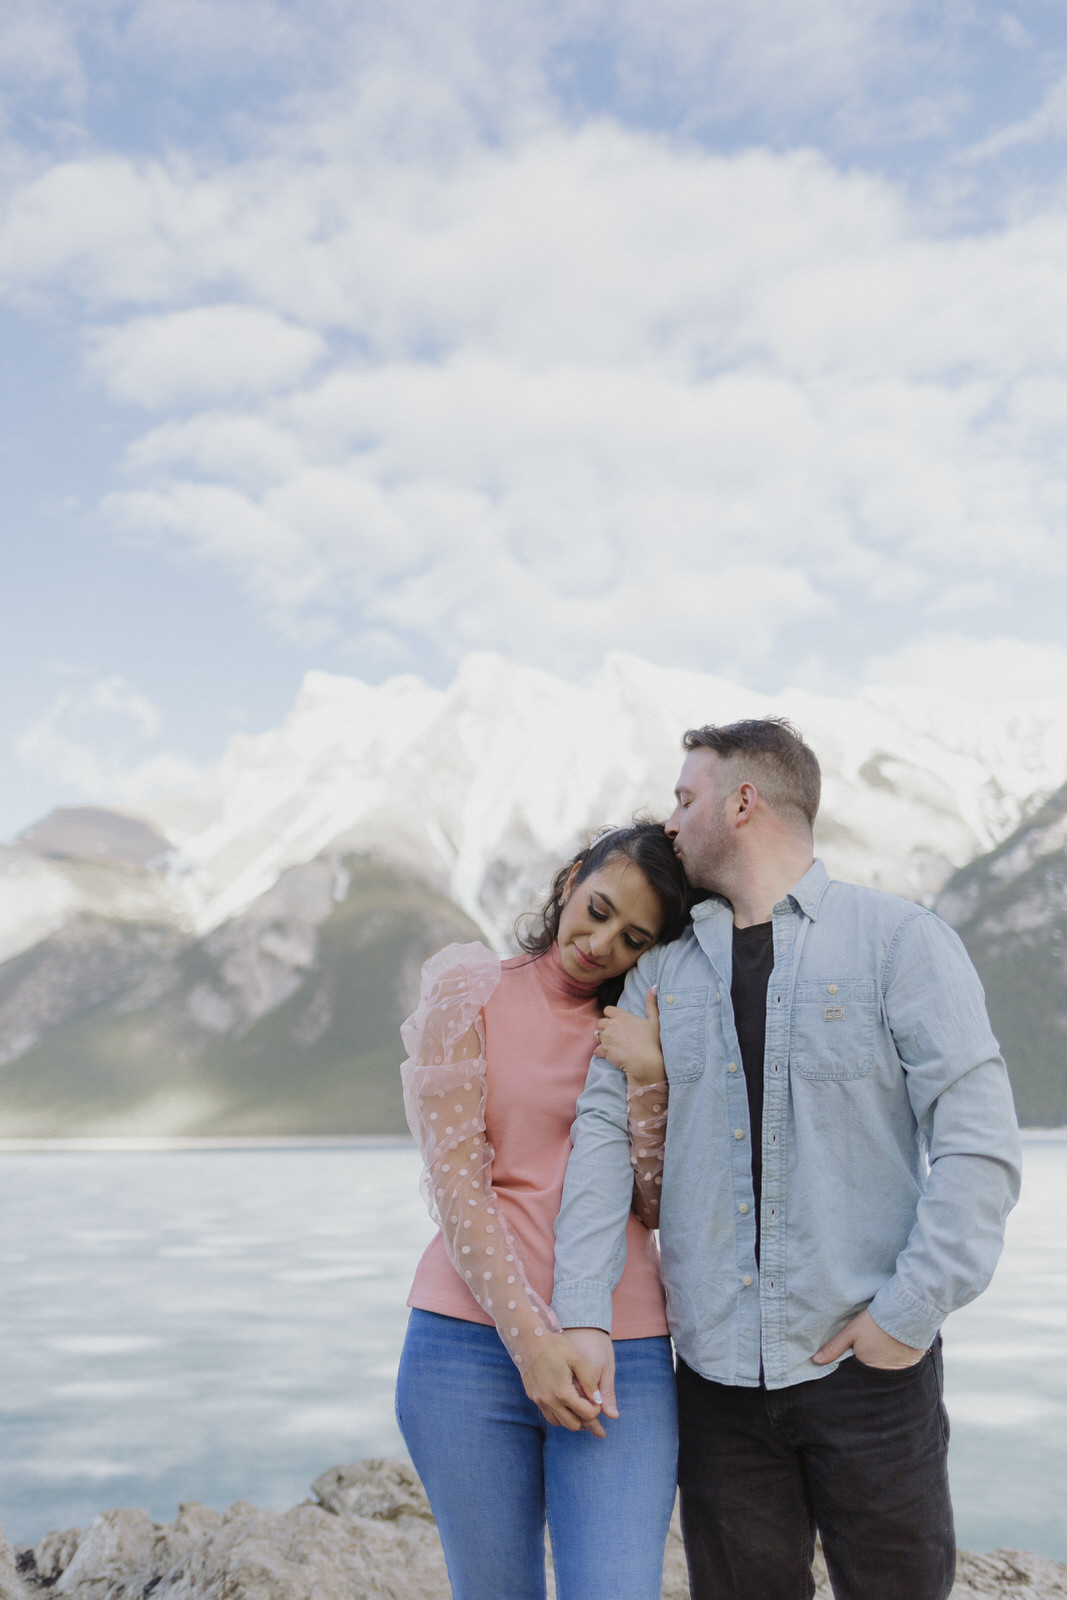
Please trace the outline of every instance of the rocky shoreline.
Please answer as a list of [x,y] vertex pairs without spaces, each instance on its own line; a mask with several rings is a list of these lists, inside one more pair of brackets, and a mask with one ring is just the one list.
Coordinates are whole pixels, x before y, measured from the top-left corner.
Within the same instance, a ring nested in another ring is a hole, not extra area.
[[[195,1503],[183,1503],[173,1524],[157,1524],[143,1510],[123,1509],[101,1513],[88,1528],[49,1533],[33,1547],[11,1546],[0,1530],[0,1600],[30,1600],[47,1592],[75,1600],[353,1600],[449,1600],[450,1593],[436,1530],[425,1495],[410,1463],[397,1460],[372,1460],[329,1468],[312,1484],[313,1499],[283,1513],[262,1510],[240,1501],[222,1513]],[[1022,1552],[999,1550],[985,1557],[962,1552],[952,1600],[1002,1596],[1004,1600],[1067,1600],[1067,1566]],[[668,1545],[662,1600],[687,1600],[689,1593],[676,1517]],[[817,1600],[832,1600],[824,1571],[820,1567]]]

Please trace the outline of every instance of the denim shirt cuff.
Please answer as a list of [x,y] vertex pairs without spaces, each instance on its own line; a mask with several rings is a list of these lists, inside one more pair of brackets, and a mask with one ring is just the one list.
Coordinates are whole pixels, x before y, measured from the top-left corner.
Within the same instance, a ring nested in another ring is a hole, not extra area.
[[944,1313],[921,1303],[908,1294],[897,1280],[893,1279],[882,1287],[868,1307],[871,1316],[881,1329],[895,1339],[916,1349],[926,1349],[931,1346],[944,1319]]
[[611,1290],[604,1284],[588,1280],[573,1280],[556,1284],[552,1306],[563,1328],[586,1327],[597,1327],[610,1334],[611,1330],[612,1300]]

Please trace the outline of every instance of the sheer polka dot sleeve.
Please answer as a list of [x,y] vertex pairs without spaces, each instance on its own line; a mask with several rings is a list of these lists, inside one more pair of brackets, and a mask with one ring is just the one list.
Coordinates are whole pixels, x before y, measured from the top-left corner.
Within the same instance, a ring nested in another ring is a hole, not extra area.
[[520,1370],[529,1364],[546,1332],[559,1330],[558,1320],[530,1285],[492,1186],[493,1151],[485,1126],[486,1086],[485,1038],[482,1008],[500,982],[500,959],[479,944],[449,946],[424,965],[419,1005],[401,1028],[408,1057],[402,1068],[406,1117],[424,1158],[423,1190],[431,1215],[441,1228],[450,1259],[480,1306],[492,1318],[505,1345]]
[[658,1229],[668,1107],[668,1083],[664,1082],[628,1089],[627,1100],[631,1163],[634,1171],[633,1211],[650,1230]]

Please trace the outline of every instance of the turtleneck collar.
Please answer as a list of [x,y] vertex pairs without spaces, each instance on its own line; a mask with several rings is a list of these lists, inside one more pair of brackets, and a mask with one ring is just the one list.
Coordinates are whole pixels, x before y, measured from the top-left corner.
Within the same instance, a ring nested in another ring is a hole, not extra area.
[[571,977],[563,967],[557,943],[553,943],[549,950],[535,961],[538,974],[546,989],[556,997],[577,1001],[595,1001],[599,983],[583,983]]

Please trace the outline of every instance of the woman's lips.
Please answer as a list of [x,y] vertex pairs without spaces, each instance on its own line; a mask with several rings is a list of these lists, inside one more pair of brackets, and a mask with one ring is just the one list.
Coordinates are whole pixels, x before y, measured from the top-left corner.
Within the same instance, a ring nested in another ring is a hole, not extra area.
[[573,948],[577,959],[582,966],[591,971],[598,971],[601,964],[595,961],[587,955],[575,944]]

